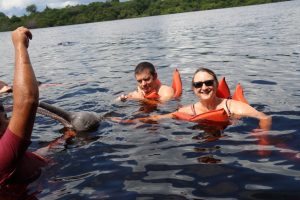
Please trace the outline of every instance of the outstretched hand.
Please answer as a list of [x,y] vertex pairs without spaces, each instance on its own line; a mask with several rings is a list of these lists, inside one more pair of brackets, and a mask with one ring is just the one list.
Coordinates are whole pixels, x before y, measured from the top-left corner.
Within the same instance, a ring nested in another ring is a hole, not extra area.
[[2,81],[0,81],[0,94],[3,93],[7,93],[12,91],[12,87],[11,87]]
[[116,101],[120,101],[125,102],[128,98],[128,96],[123,94],[121,96],[116,99]]
[[32,39],[32,35],[30,31],[26,28],[24,27],[20,27],[18,28],[14,31],[12,33],[12,40],[15,48],[22,46],[25,46],[27,49],[29,45],[29,38],[30,40]]

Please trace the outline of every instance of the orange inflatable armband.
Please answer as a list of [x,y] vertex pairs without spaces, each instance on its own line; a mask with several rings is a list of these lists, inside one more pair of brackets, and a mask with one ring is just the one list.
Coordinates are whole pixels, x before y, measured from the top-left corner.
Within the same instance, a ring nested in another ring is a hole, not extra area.
[[243,102],[247,104],[249,104],[247,100],[245,99],[243,89],[241,85],[240,84],[239,82],[238,85],[237,85],[233,96],[232,99],[235,100]]
[[230,91],[228,86],[225,80],[225,77],[224,77],[219,81],[219,85],[217,91],[217,97],[221,98],[225,98],[226,99],[230,98]]
[[173,71],[173,76],[172,87],[174,90],[174,97],[176,98],[181,96],[182,92],[182,83],[179,71],[176,68],[174,72]]

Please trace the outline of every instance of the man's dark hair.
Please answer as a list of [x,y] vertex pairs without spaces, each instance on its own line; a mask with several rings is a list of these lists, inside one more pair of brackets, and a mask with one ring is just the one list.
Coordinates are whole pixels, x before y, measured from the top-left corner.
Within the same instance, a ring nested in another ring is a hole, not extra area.
[[149,62],[142,62],[138,64],[135,69],[135,75],[138,74],[142,73],[143,71],[147,69],[148,71],[149,69],[150,74],[153,76],[155,76],[156,72],[155,68],[153,64]]

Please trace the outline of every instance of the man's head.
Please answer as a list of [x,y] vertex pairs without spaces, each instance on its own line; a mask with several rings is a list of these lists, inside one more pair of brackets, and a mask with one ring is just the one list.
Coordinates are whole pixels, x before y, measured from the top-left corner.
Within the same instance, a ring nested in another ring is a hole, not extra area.
[[157,74],[155,68],[152,63],[146,62],[142,62],[138,64],[135,69],[135,77],[138,83],[139,88],[145,92],[145,94],[150,93],[156,86]]

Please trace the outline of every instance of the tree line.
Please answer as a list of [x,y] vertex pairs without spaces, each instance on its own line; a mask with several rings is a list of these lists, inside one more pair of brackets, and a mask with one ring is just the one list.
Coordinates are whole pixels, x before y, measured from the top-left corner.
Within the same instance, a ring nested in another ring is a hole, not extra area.
[[10,18],[0,11],[0,31],[9,31],[13,30],[19,26],[25,26],[29,28],[40,28],[85,23],[130,18],[150,16],[186,12],[232,7],[277,2],[286,0],[131,0],[123,2],[119,2],[119,0],[108,0],[105,2],[95,2],[85,5],[68,6],[64,8],[59,9],[47,7],[41,12],[38,12],[35,4],[30,5],[26,7],[27,15],[21,16],[22,17],[12,16]]

